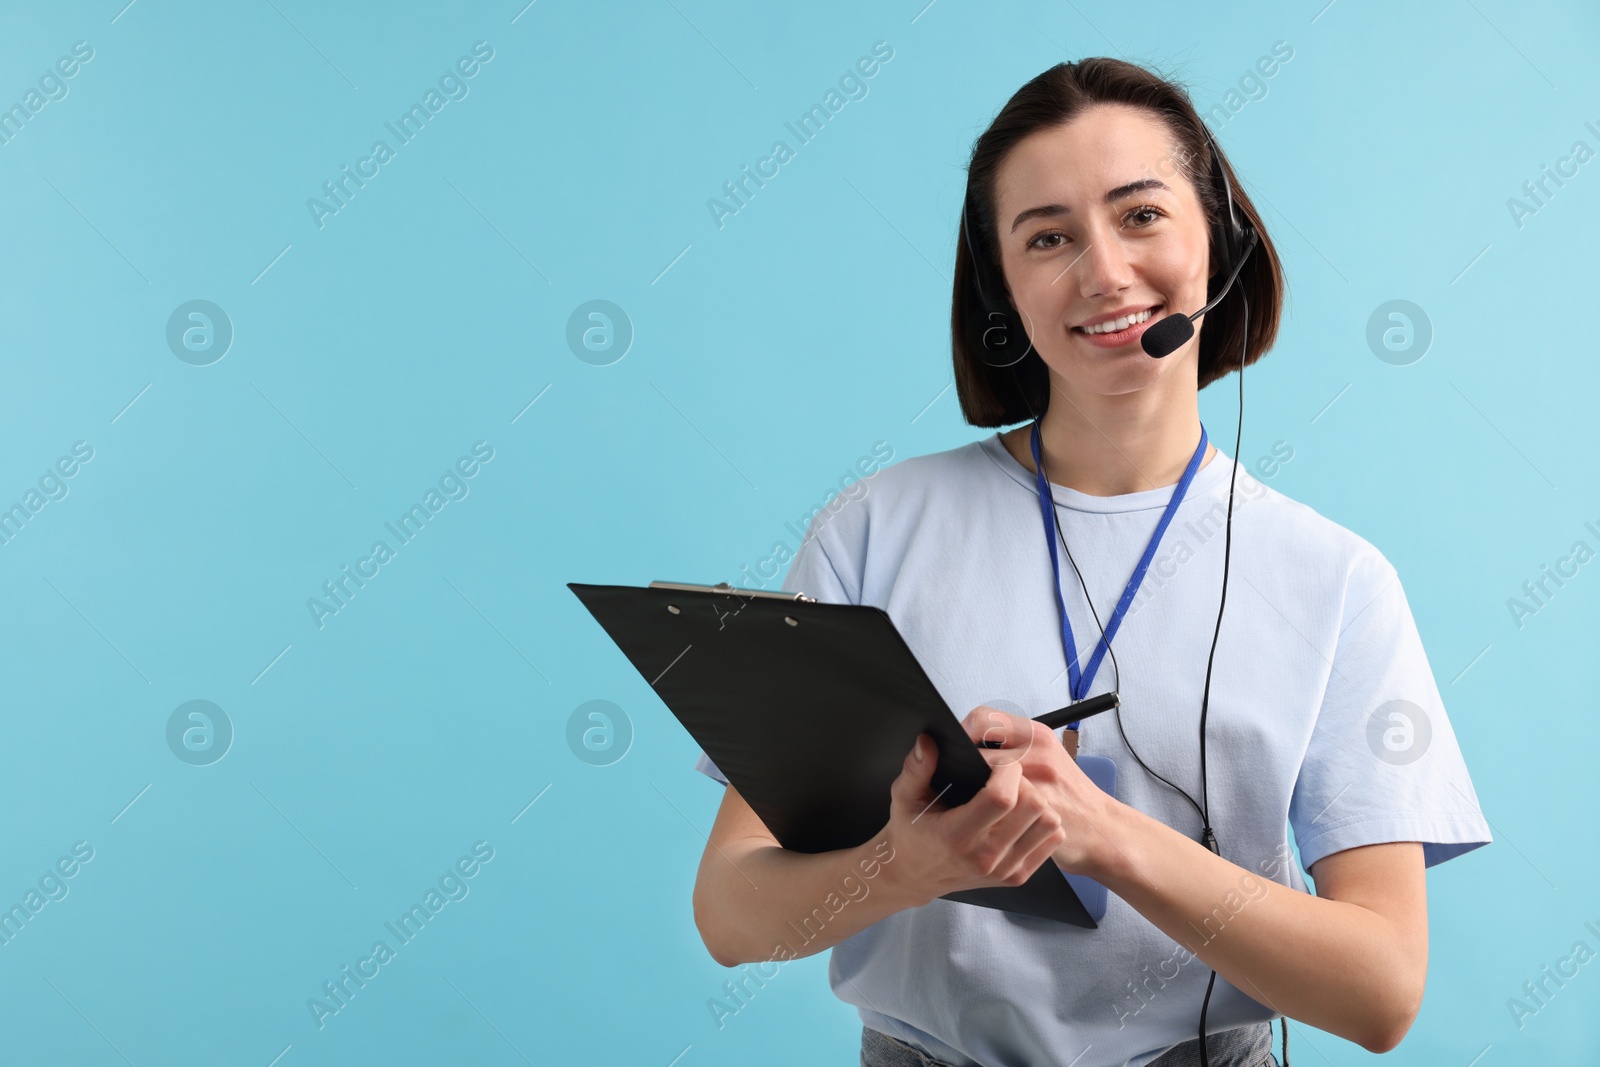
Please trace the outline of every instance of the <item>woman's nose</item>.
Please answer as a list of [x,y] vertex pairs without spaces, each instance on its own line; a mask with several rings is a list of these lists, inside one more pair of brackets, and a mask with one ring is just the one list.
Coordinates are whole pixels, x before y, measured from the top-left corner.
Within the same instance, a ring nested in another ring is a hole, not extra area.
[[1101,298],[1128,288],[1134,280],[1131,261],[1121,240],[1113,235],[1100,235],[1094,238],[1077,265],[1081,295],[1089,299]]

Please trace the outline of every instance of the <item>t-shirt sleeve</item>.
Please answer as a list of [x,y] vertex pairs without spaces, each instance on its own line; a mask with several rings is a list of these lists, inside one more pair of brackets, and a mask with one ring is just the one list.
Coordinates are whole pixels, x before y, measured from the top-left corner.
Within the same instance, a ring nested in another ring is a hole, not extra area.
[[[859,602],[859,594],[846,592],[846,584],[839,575],[817,531],[825,511],[814,520],[807,537],[794,557],[779,589],[789,592],[802,592],[822,602],[840,604],[854,604]],[[702,749],[693,767],[725,786],[729,784],[727,779]]]
[[1421,841],[1427,868],[1493,841],[1428,662],[1409,604],[1394,568],[1380,557],[1372,565],[1356,569],[1371,580],[1353,581],[1346,602],[1355,614],[1341,629],[1318,717],[1291,797],[1290,818],[1302,864],[1307,870],[1322,857],[1357,846],[1396,841]]

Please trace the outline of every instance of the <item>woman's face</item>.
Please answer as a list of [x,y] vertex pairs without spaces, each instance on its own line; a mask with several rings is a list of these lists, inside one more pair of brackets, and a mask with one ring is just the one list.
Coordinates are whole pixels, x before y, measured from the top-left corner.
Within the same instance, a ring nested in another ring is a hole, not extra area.
[[[1019,142],[1000,165],[995,184],[1002,265],[1008,289],[1036,351],[1072,393],[1108,395],[1128,393],[1159,383],[1192,387],[1197,379],[1198,334],[1165,359],[1145,355],[1138,337],[1157,320],[1175,311],[1192,313],[1204,305],[1209,273],[1209,231],[1195,189],[1182,175],[1169,133],[1159,118],[1144,110],[1117,105],[1095,105],[1065,125],[1037,131]],[[1149,316],[1116,332],[1092,336],[1082,328],[1136,312]]]

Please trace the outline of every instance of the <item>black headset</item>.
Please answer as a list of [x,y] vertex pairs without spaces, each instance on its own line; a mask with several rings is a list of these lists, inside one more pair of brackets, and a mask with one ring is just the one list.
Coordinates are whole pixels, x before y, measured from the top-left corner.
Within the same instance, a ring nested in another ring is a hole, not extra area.
[[[1208,282],[1208,303],[1195,313],[1172,312],[1141,334],[1141,343],[1149,356],[1161,359],[1187,342],[1194,334],[1193,322],[1220,302],[1231,288],[1259,237],[1253,223],[1236,209],[1219,148],[1204,121],[1198,122],[1210,148],[1211,180],[1224,208],[1210,224],[1211,247],[1222,263]],[[1231,519],[1242,429],[1244,351],[1240,353],[1239,378],[1239,418],[1229,490],[1222,592],[1208,661],[1200,717],[1200,751],[1202,798],[1198,803],[1187,792],[1152,770],[1137,754],[1123,729],[1120,706],[1113,712],[1123,741],[1136,761],[1148,773],[1183,796],[1198,812],[1202,825],[1199,841],[1216,854],[1221,855],[1209,817],[1206,765],[1206,727],[1212,667],[1226,595],[1228,568],[1231,557]],[[1021,355],[1002,361],[991,361],[986,354],[999,349],[1008,357],[1013,329],[1025,336],[1008,301],[992,302],[983,281],[989,263],[975,253],[967,221],[972,200],[970,180],[961,215],[961,230],[977,290],[982,321],[987,324],[999,317],[998,325],[985,325],[979,337],[979,357],[988,367],[1010,368],[1020,396],[1037,423],[1043,412],[1035,412],[1016,367],[1033,350],[1030,337]],[[1111,657],[1116,683],[1120,689],[1120,669],[1083,580],[1067,547],[1063,527],[1057,522],[1057,532]],[[1202,1067],[1209,1067],[1205,1022],[1217,974],[1212,969],[1200,1015],[1198,1042]],[[1287,1017],[1282,1015],[1283,1067],[1289,1067]],[[1244,304],[1244,345],[1248,346],[1248,300],[1243,288],[1239,294]],[[992,333],[1002,334],[997,343],[990,342]],[[1048,473],[1043,467],[1041,451],[1041,471],[1048,485]]]

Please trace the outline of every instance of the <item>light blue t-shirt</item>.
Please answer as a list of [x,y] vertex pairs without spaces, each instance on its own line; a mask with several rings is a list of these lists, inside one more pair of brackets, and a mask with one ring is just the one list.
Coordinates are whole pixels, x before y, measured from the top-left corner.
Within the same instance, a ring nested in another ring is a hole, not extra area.
[[[1374,545],[1255,479],[1242,464],[1236,480],[1228,590],[1211,683],[1207,731],[1208,793],[1220,854],[1258,877],[1310,891],[1288,851],[1289,826],[1305,867],[1336,851],[1381,842],[1421,840],[1429,867],[1492,841],[1396,572]],[[961,1067],[1140,1067],[1196,1034],[1209,969],[1113,893],[1104,920],[1093,930],[942,899],[888,916],[831,949],[830,985],[871,1026]],[[1069,702],[1068,681],[1035,478],[994,435],[961,447],[902,461],[867,477],[815,516],[781,586],[832,603],[871,604],[885,610],[959,720],[981,703],[1035,716]],[[1200,818],[1190,803],[1140,769],[1118,732],[1117,713],[1136,752],[1153,770],[1201,800],[1198,736],[1201,696],[1221,588],[1231,458],[1218,450],[1197,473],[1112,644],[1121,668],[1121,709],[1083,722],[1079,754],[1110,757],[1119,767],[1118,799],[1197,840]],[[1107,622],[1172,493],[1172,486],[1105,498],[1054,485],[1059,522],[1103,624]],[[1206,1019],[1212,1033],[1279,1017],[1218,975]],[[1072,568],[1061,554],[1062,594],[1084,664],[1100,636]],[[1093,696],[1117,685],[1107,655],[1089,692]],[[695,767],[728,784],[703,751]]]

